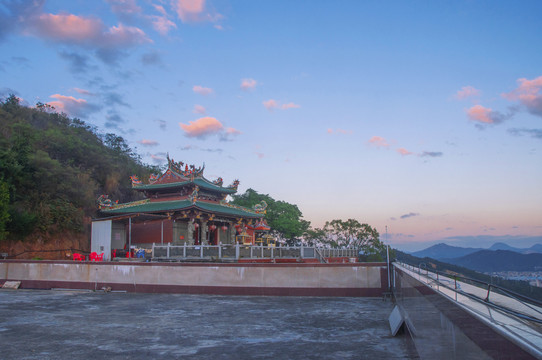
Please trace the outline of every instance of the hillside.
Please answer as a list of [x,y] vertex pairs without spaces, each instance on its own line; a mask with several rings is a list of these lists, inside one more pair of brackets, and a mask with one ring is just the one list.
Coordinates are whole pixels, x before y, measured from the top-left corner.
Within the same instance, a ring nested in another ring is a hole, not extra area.
[[[88,233],[90,218],[96,215],[97,208],[96,200],[100,194],[108,194],[112,199],[124,202],[137,199],[139,195],[132,191],[129,176],[135,174],[144,179],[158,170],[142,163],[139,156],[131,150],[123,138],[114,134],[100,134],[96,128],[76,118],[69,118],[64,114],[58,114],[50,106],[38,103],[36,108],[23,107],[15,96],[0,101],[0,251],[15,254],[29,249],[64,248],[88,248]],[[48,257],[46,252],[43,257]]]
[[452,258],[456,258],[464,256],[481,250],[483,249],[477,248],[467,248],[451,246],[443,243],[441,243],[420,251],[414,252],[411,255],[421,258],[427,257],[435,259]]
[[525,254],[521,254],[513,251],[505,250],[482,250],[462,257],[450,259],[439,259],[443,262],[446,262],[482,272],[491,273],[489,272],[510,271],[542,271],[542,254],[537,253]]

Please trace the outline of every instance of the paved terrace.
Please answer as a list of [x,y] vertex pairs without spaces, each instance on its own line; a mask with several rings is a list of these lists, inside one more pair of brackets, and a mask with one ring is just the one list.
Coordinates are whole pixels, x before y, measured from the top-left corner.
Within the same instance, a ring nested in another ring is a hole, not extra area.
[[418,359],[408,336],[391,337],[387,318],[394,304],[375,298],[269,297],[222,296],[170,294],[148,294],[29,290],[0,290],[0,336],[2,340],[1,359],[111,359],[326,359]]

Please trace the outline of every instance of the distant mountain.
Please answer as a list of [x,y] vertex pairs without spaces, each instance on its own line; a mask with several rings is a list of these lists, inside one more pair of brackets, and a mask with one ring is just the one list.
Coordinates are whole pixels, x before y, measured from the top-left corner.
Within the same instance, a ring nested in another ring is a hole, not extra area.
[[490,273],[488,272],[511,271],[542,271],[542,253],[521,254],[515,251],[503,250],[482,250],[461,257],[455,258],[441,259],[441,261],[452,264],[468,268],[476,271]]
[[489,249],[490,250],[494,250],[494,251],[498,250],[515,251],[513,252],[523,253],[524,249],[521,249],[510,246],[507,244],[500,242],[492,245]]
[[411,255],[421,258],[427,257],[439,260],[442,259],[447,259],[458,258],[484,249],[479,248],[465,248],[452,246],[442,243],[441,243],[423,250],[411,253]]
[[527,253],[542,253],[542,244],[536,244],[527,249]]

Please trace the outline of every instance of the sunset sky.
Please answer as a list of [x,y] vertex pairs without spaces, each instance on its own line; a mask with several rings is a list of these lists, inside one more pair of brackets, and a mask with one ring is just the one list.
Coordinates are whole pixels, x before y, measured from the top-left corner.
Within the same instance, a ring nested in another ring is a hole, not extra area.
[[206,165],[205,176],[212,181],[219,176],[228,184],[238,177],[241,194],[248,188],[297,205],[314,227],[321,227],[326,220],[355,218],[376,227],[387,244],[412,251],[440,242],[459,246],[484,247],[500,240],[522,248],[542,241],[542,1],[439,1],[123,0],[9,1],[0,2],[0,98],[14,92],[29,107],[41,101],[97,127],[100,132],[121,134],[147,163],[164,165],[167,156],[198,166]]

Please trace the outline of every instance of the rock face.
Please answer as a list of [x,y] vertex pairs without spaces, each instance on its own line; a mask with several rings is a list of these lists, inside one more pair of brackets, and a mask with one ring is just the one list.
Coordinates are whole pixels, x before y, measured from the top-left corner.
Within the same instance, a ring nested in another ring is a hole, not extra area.
[[0,243],[0,253],[8,253],[8,259],[31,259],[36,258],[48,260],[62,260],[71,259],[73,252],[81,252],[85,253],[90,251],[90,245],[89,234],[81,233],[77,234],[69,233],[62,233],[50,236],[44,235],[32,235],[24,240],[5,240]]

